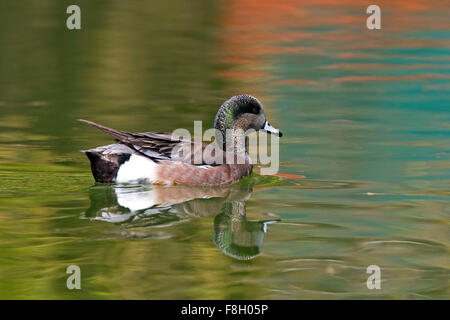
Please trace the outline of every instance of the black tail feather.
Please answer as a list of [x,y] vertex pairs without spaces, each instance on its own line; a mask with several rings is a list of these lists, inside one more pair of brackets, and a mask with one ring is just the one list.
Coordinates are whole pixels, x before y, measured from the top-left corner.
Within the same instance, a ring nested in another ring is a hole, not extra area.
[[129,133],[128,133],[114,129],[98,124],[94,122],[82,119],[78,119],[79,121],[89,125],[103,131],[108,134],[112,136],[117,140],[123,142],[127,142],[129,138]]
[[93,149],[89,150],[83,151],[87,156],[90,160],[92,173],[96,181],[99,182],[111,183],[115,181],[120,165],[129,160],[131,154],[127,153],[115,154],[103,154],[102,152]]

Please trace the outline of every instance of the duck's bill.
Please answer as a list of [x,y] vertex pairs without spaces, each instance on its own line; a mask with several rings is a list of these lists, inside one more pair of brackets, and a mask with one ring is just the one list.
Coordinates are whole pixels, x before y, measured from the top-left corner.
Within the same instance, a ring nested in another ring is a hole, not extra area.
[[267,132],[271,134],[277,135],[278,137],[282,137],[282,133],[277,129],[271,126],[268,122],[269,121],[265,121],[265,123],[262,129]]

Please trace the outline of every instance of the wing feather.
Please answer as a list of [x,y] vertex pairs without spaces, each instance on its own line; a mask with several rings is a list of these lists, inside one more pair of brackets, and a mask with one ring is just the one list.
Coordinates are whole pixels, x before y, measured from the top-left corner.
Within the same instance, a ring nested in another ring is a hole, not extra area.
[[[205,165],[214,166],[220,164],[212,163],[207,163],[203,161],[203,157],[195,157],[195,153],[204,152],[204,150],[208,144],[189,139],[173,137],[170,133],[152,132],[135,133],[117,130],[83,119],[78,120],[82,122],[98,129],[114,137],[117,141],[130,147],[141,154],[150,158],[155,161],[162,160],[182,161],[183,162],[198,165]],[[177,146],[178,150],[190,150],[190,152],[185,152],[185,155],[178,153],[173,149]],[[198,158],[202,159],[202,163],[194,163],[194,158]],[[223,155],[222,160],[226,156],[220,151]]]

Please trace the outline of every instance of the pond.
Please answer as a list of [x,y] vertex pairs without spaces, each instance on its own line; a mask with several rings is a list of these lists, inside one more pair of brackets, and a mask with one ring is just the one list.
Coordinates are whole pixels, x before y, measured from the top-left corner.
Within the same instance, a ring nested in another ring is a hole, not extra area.
[[[366,29],[366,7],[358,1],[251,1],[169,1],[149,3],[141,1],[80,1],[82,30],[68,30],[65,25],[67,1],[1,1],[0,11],[0,299],[448,299],[450,188],[450,27],[448,2],[402,1],[381,5],[381,30]],[[215,113],[222,102],[237,93],[248,93],[261,100],[270,123],[281,130],[279,177],[254,174],[227,188],[205,188],[182,186],[118,185],[94,183],[87,158],[79,150],[112,143],[112,138],[77,121],[80,117],[122,130],[171,132],[178,127],[193,130],[195,120],[203,121],[204,129],[212,127]],[[72,264],[81,268],[81,290],[68,290],[66,268]],[[367,268],[373,264],[381,269],[381,289],[369,289]]]

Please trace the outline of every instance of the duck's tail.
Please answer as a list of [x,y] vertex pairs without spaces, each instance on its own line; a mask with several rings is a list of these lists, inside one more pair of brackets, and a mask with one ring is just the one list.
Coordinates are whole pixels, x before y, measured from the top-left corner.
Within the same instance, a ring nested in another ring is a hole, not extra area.
[[94,177],[97,182],[103,182],[110,183],[115,182],[119,168],[125,162],[129,160],[133,152],[130,148],[123,144],[111,144],[113,145],[103,146],[87,150],[80,150],[84,152],[90,161],[92,173]]
[[94,122],[82,119],[78,119],[79,121],[89,125],[103,131],[104,132],[112,136],[117,140],[123,142],[127,142],[127,141],[129,137],[129,133],[110,128],[96,123]]

